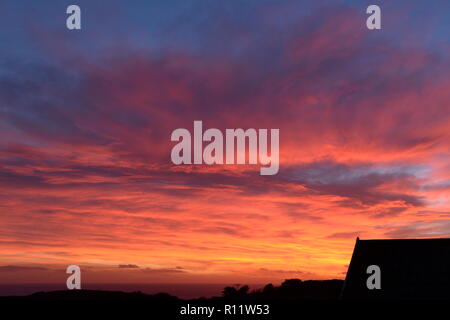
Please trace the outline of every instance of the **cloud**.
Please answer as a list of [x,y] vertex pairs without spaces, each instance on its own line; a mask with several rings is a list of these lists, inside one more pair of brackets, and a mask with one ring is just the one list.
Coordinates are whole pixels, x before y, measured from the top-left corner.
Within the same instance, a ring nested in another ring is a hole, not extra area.
[[258,270],[265,273],[274,274],[276,274],[288,277],[294,277],[292,276],[300,277],[304,277],[311,278],[317,275],[312,272],[306,272],[298,270],[287,270],[283,269],[277,270],[273,269],[261,268]]
[[359,236],[360,236],[362,232],[358,231],[356,232],[342,232],[334,233],[328,236],[327,237],[327,238],[332,239],[354,239]]
[[[362,163],[349,165],[331,161],[320,161],[293,166],[284,171],[282,175],[287,181],[291,181],[303,185],[312,191],[321,194],[330,194],[340,196],[352,200],[349,204],[353,206],[352,202],[361,203],[367,205],[373,205],[381,202],[390,201],[401,201],[408,205],[417,206],[423,205],[423,200],[420,195],[401,193],[394,191],[380,191],[382,186],[394,183],[400,186],[404,189],[412,191],[417,191],[419,187],[414,171],[419,169],[413,168],[393,166],[389,167],[368,163]],[[340,202],[342,205],[346,202]]]
[[398,226],[385,226],[384,228],[388,230],[384,233],[386,237],[393,238],[421,238],[444,237],[448,237],[450,234],[450,220],[438,220],[434,221],[417,221],[409,223],[405,223]]
[[11,265],[7,265],[3,266],[0,266],[0,272],[18,272],[37,271],[45,271],[49,270],[49,269],[45,267],[33,266],[29,266]]
[[125,269],[136,269],[140,267],[138,265],[130,264],[120,264],[119,263],[118,268]]
[[145,273],[149,273],[153,274],[153,273],[157,274],[161,273],[162,274],[181,273],[185,273],[187,272],[184,268],[180,267],[176,267],[174,268],[146,268],[142,269]]

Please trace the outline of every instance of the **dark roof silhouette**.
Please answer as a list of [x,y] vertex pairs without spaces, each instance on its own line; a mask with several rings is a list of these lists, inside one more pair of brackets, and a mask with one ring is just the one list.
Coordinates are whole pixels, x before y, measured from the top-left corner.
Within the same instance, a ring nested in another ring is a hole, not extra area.
[[[450,239],[407,239],[385,240],[361,240],[357,238],[341,296],[345,299],[433,299],[450,298]],[[378,265],[381,272],[381,289],[368,289],[366,282],[371,274],[366,273],[369,265]]]

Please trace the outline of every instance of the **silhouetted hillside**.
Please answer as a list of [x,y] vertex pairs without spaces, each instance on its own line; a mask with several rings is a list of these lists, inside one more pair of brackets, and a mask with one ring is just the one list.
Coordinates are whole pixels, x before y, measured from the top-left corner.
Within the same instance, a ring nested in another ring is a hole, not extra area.
[[[44,292],[35,293],[27,296],[7,297],[0,297],[0,305],[2,309],[11,307],[15,312],[25,310],[43,310],[46,317],[50,313],[59,317],[68,312],[77,314],[84,318],[93,318],[97,313],[102,319],[110,315],[116,316],[120,315],[127,319],[137,318],[160,319],[268,319],[297,319],[308,314],[312,314],[316,317],[330,318],[358,316],[358,319],[370,309],[370,315],[381,319],[389,309],[389,314],[400,314],[405,317],[415,315],[419,312],[446,308],[447,304],[430,304],[424,305],[417,302],[399,301],[378,301],[375,306],[371,300],[354,302],[350,301],[344,301],[339,298],[343,282],[342,280],[311,281],[302,281],[298,279],[287,279],[279,287],[269,284],[260,289],[251,291],[248,286],[230,286],[223,289],[222,296],[218,297],[183,300],[165,293],[151,295],[140,292],[103,291],[91,290],[71,290]],[[215,312],[211,317],[204,315],[183,315],[180,310],[197,307],[208,308],[214,308]],[[266,315],[262,314],[253,315],[239,314],[242,308],[250,307],[260,306],[264,311],[267,305],[271,313]],[[225,305],[233,306],[231,310],[238,312],[233,315],[225,314]]]
[[[284,298],[307,299],[338,299],[342,288],[343,280],[333,280],[315,281],[313,280],[303,281],[299,279],[287,279],[279,286],[275,286],[271,284],[266,285],[263,289],[251,290],[248,285],[238,286],[229,286],[224,288],[222,292],[222,297],[210,298],[213,299],[223,298],[230,299],[265,299]],[[55,299],[62,300],[102,300],[106,299],[111,300],[144,300],[167,301],[185,301],[166,293],[152,294],[147,294],[140,292],[107,291],[99,290],[59,290],[61,291],[39,292],[27,296],[15,297],[0,297],[0,299],[47,299],[51,300]],[[199,300],[203,301],[208,299],[199,298],[186,301]]]
[[107,299],[110,300],[148,300],[171,301],[175,301],[180,300],[176,297],[165,293],[150,295],[140,292],[130,292],[130,293],[118,291],[85,290],[61,290],[63,291],[40,292],[35,293],[25,297],[31,299],[48,299],[71,300],[94,300],[92,299],[103,300]]

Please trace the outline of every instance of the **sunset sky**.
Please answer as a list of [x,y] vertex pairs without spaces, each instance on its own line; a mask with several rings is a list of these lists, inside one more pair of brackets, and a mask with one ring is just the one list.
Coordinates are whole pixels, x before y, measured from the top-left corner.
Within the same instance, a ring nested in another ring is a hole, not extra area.
[[[277,283],[287,278],[314,279],[344,278],[356,239],[450,237],[450,1],[348,1],[250,0],[212,1],[188,0],[155,1],[25,1],[1,0],[0,57],[0,284],[39,283],[65,283],[65,268],[71,264],[80,265],[85,283]],[[280,128],[280,169],[277,175],[261,176],[256,165],[172,165],[170,133],[179,127],[193,130],[193,120],[202,120],[204,128]],[[65,23],[67,5],[77,3],[82,9],[82,31],[67,31]],[[382,30],[366,29],[366,7],[372,3],[382,6]]]

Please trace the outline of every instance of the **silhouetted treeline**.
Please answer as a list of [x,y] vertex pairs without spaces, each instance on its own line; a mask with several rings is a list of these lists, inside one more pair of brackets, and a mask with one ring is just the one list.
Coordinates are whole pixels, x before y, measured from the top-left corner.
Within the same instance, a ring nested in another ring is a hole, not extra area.
[[322,280],[324,281],[311,280],[303,281],[299,279],[287,279],[279,286],[275,286],[272,284],[268,284],[261,289],[251,291],[248,285],[240,286],[238,285],[225,287],[221,295],[225,298],[287,298],[322,299],[338,299],[342,290],[343,280]]

